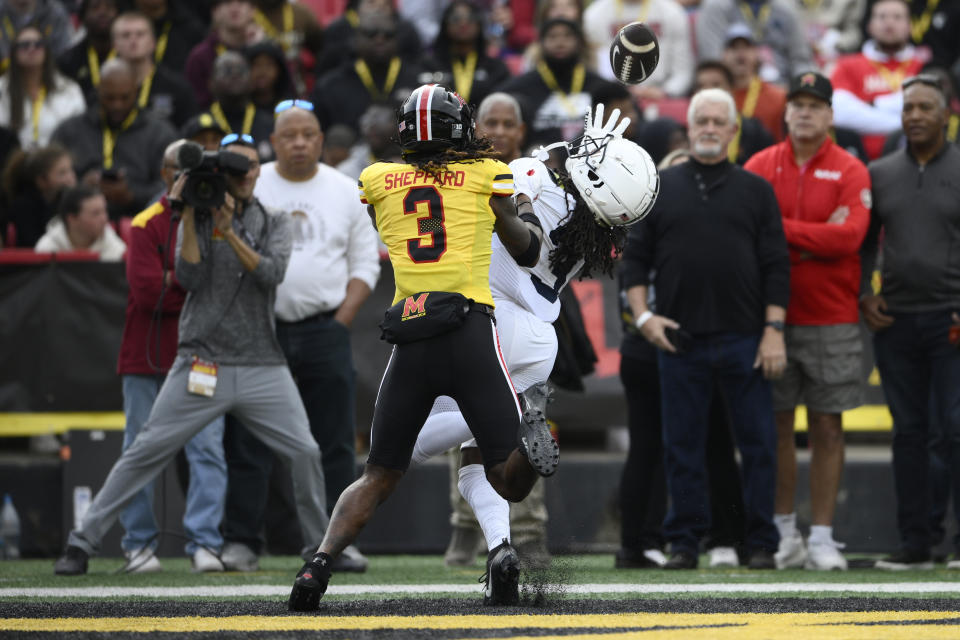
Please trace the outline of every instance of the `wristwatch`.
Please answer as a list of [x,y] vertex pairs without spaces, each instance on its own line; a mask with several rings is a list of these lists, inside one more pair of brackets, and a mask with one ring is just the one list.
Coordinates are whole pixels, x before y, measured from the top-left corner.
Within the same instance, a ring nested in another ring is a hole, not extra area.
[[785,322],[778,320],[765,321],[765,327],[769,327],[775,329],[776,331],[783,332],[785,328]]

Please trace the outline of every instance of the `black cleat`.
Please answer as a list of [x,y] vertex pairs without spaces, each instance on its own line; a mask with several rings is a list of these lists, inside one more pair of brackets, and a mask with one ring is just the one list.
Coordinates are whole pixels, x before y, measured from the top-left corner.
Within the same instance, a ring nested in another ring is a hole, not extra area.
[[559,447],[552,435],[545,416],[546,405],[549,400],[550,388],[546,383],[541,383],[529,388],[520,395],[523,400],[524,409],[519,428],[520,434],[520,450],[540,476],[548,477],[554,474],[559,463]]
[[322,553],[318,553],[302,567],[297,576],[289,598],[288,607],[289,611],[316,611],[319,607],[319,602],[327,588],[331,573],[330,567],[332,563],[330,556]]
[[489,552],[487,562],[487,573],[479,580],[485,583],[484,600],[484,605],[498,605],[515,606],[519,604],[519,569],[520,563],[516,550],[504,538],[502,543]]
[[68,545],[63,555],[55,563],[54,571],[56,575],[83,575],[87,573],[89,555],[82,549],[76,546]]

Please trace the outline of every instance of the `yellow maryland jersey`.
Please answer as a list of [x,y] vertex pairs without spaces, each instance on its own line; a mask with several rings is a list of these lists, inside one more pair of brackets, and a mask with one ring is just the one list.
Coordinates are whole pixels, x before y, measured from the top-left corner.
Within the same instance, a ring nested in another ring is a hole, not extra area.
[[379,235],[388,248],[396,283],[395,302],[421,291],[457,292],[479,303],[493,305],[489,282],[492,237],[495,216],[489,205],[490,195],[507,196],[513,195],[513,180],[510,168],[498,160],[485,159],[477,161],[449,163],[441,176],[434,176],[418,170],[412,165],[393,163],[374,163],[360,174],[359,186],[362,203],[374,205]]

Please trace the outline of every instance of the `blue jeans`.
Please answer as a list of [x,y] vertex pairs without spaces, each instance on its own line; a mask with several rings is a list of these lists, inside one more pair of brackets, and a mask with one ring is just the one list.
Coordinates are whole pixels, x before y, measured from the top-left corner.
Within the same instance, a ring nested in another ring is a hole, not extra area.
[[753,367],[760,336],[732,333],[695,336],[685,354],[659,353],[664,448],[668,490],[671,502],[664,524],[664,532],[673,552],[698,553],[701,540],[711,525],[709,490],[707,484],[706,447],[712,393],[716,384],[726,401],[736,444],[741,454],[746,528],[745,544],[749,550],[776,551],[780,539],[773,520],[776,474],[776,431],[773,415],[771,389],[760,370]]
[[[894,423],[893,466],[897,505],[897,518],[902,548],[907,551],[922,552],[929,550],[933,542],[931,527],[931,466],[935,464],[930,458],[931,437],[942,458],[939,462],[954,473],[934,475],[952,484],[955,513],[960,514],[960,389],[960,351],[949,344],[950,310],[918,313],[893,313],[895,323],[874,335],[874,350],[884,392]],[[942,493],[947,487],[934,487]]]
[[[191,555],[202,545],[218,552],[223,542],[219,529],[223,514],[227,479],[227,472],[223,448],[223,417],[213,420],[184,446],[190,472],[190,479],[183,522],[184,531],[187,537],[186,553]],[[163,381],[157,377],[144,375],[123,375],[122,382],[126,422],[123,445],[124,452],[133,443],[149,416]],[[120,515],[120,521],[126,532],[120,544],[125,551],[136,550],[148,545],[156,549],[157,524],[153,509],[154,482],[150,481],[132,500]]]

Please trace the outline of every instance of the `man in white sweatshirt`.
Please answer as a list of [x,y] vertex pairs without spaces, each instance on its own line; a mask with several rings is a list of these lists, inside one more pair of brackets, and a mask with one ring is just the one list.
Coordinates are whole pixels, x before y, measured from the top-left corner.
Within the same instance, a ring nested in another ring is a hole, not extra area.
[[106,199],[97,189],[84,185],[78,185],[67,190],[62,197],[59,217],[52,220],[45,234],[40,238],[35,246],[36,252],[58,252],[84,250],[100,253],[100,261],[120,261],[126,252],[126,246],[108,222]]

